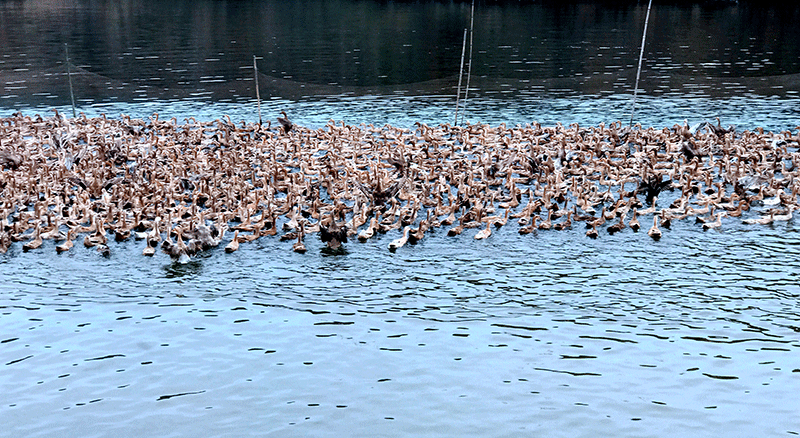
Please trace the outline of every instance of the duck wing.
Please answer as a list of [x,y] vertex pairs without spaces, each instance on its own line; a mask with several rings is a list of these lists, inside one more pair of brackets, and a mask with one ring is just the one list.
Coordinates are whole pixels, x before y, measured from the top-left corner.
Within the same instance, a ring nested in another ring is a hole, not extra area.
[[347,226],[335,227],[334,226],[328,227],[320,224],[320,237],[322,242],[330,242],[334,240],[345,243],[347,242]]
[[338,240],[343,243],[347,242],[348,231],[348,227],[345,225],[346,226],[342,226],[338,232],[337,240]]
[[407,180],[405,177],[392,185],[386,189],[373,194],[374,203],[379,205],[383,204],[396,195],[402,188],[406,184]]
[[322,242],[329,242],[333,239],[334,235],[333,234],[329,228],[321,224],[319,225],[320,233],[320,237]]
[[375,199],[374,198],[373,191],[374,190],[357,180],[357,187],[371,200]]
[[663,174],[659,174],[658,176],[652,174],[646,181],[642,180],[639,184],[638,190],[645,190],[645,201],[647,205],[652,205],[654,198],[658,196],[662,190],[672,185],[670,180],[663,181]]

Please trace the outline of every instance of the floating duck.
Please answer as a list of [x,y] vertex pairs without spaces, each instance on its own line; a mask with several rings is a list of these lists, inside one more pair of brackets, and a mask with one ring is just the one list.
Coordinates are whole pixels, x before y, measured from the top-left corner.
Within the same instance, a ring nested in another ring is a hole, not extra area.
[[233,237],[230,242],[226,245],[225,250],[226,253],[231,253],[238,250],[239,248],[239,230],[236,230]]
[[335,220],[331,216],[328,226],[320,224],[320,235],[322,242],[326,243],[329,249],[338,249],[342,243],[347,243],[347,227],[336,224]]
[[74,245],[73,241],[74,239],[74,229],[69,229],[66,236],[66,239],[63,244],[55,246],[57,253],[62,253],[70,250]]
[[291,131],[294,125],[293,124],[288,118],[288,114],[284,111],[280,111],[283,116],[284,117],[278,117],[277,120],[281,126],[282,131],[286,134]]
[[37,222],[32,238],[29,242],[24,243],[22,247],[24,251],[28,251],[39,248],[43,244],[43,240],[41,234],[41,229],[39,224]]
[[720,227],[721,225],[721,218],[726,214],[723,212],[718,212],[716,216],[716,220],[712,222],[707,222],[703,224],[703,227],[704,231],[707,230]]
[[[800,195],[800,173],[795,148],[800,137],[789,130],[776,134],[759,129],[730,135],[735,130],[708,123],[675,125],[674,129],[622,129],[622,122],[593,127],[567,126],[429,126],[419,122],[414,131],[395,127],[350,126],[332,121],[317,130],[303,130],[302,139],[291,140],[297,129],[281,111],[280,136],[257,124],[235,123],[228,117],[213,121],[162,119],[156,113],[149,120],[82,117],[79,121],[58,117],[0,117],[4,139],[25,139],[0,145],[0,164],[4,178],[3,201],[0,207],[0,253],[19,240],[25,250],[37,247],[39,239],[83,238],[84,245],[110,252],[106,229],[114,233],[114,240],[147,239],[143,254],[152,254],[159,245],[170,255],[184,247],[187,257],[218,246],[226,229],[239,229],[230,246],[277,234],[281,215],[287,217],[285,239],[303,241],[305,235],[317,233],[329,248],[340,247],[350,235],[365,241],[380,233],[410,228],[408,239],[412,244],[444,225],[452,237],[476,227],[475,237],[487,237],[510,218],[518,219],[520,235],[540,229],[569,230],[573,222],[584,222],[589,236],[605,225],[610,234],[624,229],[626,213],[633,208],[633,218],[626,224],[637,231],[641,215],[653,214],[658,231],[683,218],[713,225],[723,217],[740,217],[753,206],[775,207],[758,218],[745,218],[743,223],[757,225],[791,220]],[[667,209],[658,207],[659,196],[671,203]],[[297,233],[298,223],[304,223],[304,232]],[[666,198],[676,188],[680,194]]]
[[403,236],[394,240],[389,243],[388,248],[391,252],[395,252],[399,248],[403,246],[407,243],[409,235],[410,230],[410,226],[405,226],[403,230]]
[[297,242],[293,243],[293,251],[301,254],[306,252],[306,248],[303,242],[304,232],[304,221],[300,221],[299,225],[300,229],[299,234],[297,238]]
[[475,234],[474,239],[478,240],[482,240],[487,238],[491,236],[492,232],[491,228],[492,224],[492,222],[487,222],[486,228],[484,228],[479,231]]
[[649,236],[655,240],[659,240],[661,238],[662,234],[661,230],[658,227],[659,216],[658,215],[654,215],[653,220],[653,226],[649,229],[648,234]]

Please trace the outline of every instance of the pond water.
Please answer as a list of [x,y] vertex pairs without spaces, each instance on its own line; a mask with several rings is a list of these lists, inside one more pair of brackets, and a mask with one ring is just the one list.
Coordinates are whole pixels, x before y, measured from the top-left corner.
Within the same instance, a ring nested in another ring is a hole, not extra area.
[[[392,254],[385,248],[398,232],[346,244],[346,254],[328,255],[319,240],[307,239],[308,252],[300,256],[275,238],[261,238],[228,255],[219,247],[178,266],[165,254],[141,257],[142,242],[113,243],[110,258],[81,246],[58,256],[49,240],[39,250],[24,252],[18,242],[0,260],[0,423],[14,436],[537,436],[673,436],[684,435],[791,436],[800,433],[795,396],[800,390],[800,263],[796,260],[800,237],[796,220],[763,227],[725,218],[722,228],[705,232],[697,224],[679,220],[659,241],[629,230],[588,240],[582,227],[520,236],[514,224],[501,228],[484,242],[439,231]],[[464,29],[469,26],[469,2],[275,1],[9,1],[0,3],[0,111],[47,114],[52,108],[71,115],[64,47],[67,43],[77,108],[88,115],[212,119],[258,120],[252,56],[257,56],[262,113],[266,122],[285,109],[297,124],[320,128],[329,120],[406,127],[453,122]],[[470,91],[465,110],[467,122],[595,125],[629,119],[646,3],[477,3]],[[657,128],[721,118],[723,125],[781,131],[800,125],[800,43],[800,7],[739,1],[653,6],[634,121]]]

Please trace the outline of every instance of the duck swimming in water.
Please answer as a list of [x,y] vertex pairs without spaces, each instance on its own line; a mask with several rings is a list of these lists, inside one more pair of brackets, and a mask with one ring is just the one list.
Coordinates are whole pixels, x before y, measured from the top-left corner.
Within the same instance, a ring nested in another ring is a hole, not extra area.
[[329,223],[327,226],[320,223],[320,235],[322,242],[326,243],[329,249],[338,249],[342,243],[347,243],[347,226],[339,226],[335,221],[332,215],[329,218]]
[[608,227],[607,226],[607,231],[609,234],[613,234],[620,231],[624,229],[626,225],[625,224],[626,214],[622,214],[619,221],[615,223]]
[[769,215],[770,216],[765,216],[760,218],[754,219],[744,219],[742,222],[746,224],[757,224],[766,225],[772,223],[774,220],[774,210],[770,210]]
[[27,251],[39,248],[42,245],[43,241],[41,234],[41,229],[39,224],[37,222],[35,229],[33,237],[31,241],[23,244],[23,251]]
[[636,208],[634,208],[633,215],[632,219],[631,220],[628,225],[634,232],[638,232],[641,226],[638,219],[638,212]]
[[653,225],[648,232],[648,235],[655,240],[659,240],[661,238],[662,234],[661,230],[658,227],[659,215],[654,215],[653,218]]
[[151,245],[150,241],[147,241],[146,246],[142,253],[142,255],[147,256],[154,256],[156,251],[156,247],[152,245]]
[[64,243],[60,245],[56,246],[57,253],[65,252],[71,249],[74,245],[73,241],[74,239],[74,229],[70,228],[67,233],[66,239]]
[[6,253],[11,243],[11,239],[8,233],[0,229],[0,254],[2,254]]
[[[602,125],[590,130],[576,126],[499,128],[482,125],[463,127],[418,125],[416,133],[387,125],[377,128],[330,123],[320,130],[304,130],[297,141],[255,125],[236,125],[230,120],[206,123],[187,119],[185,125],[155,119],[150,123],[125,117],[118,122],[101,117],[73,123],[61,118],[35,121],[0,117],[4,138],[0,150],[4,196],[0,203],[0,253],[13,241],[30,241],[37,223],[41,239],[62,239],[59,227],[73,228],[73,237],[88,233],[83,242],[88,246],[106,245],[106,228],[122,241],[134,230],[136,238],[149,240],[142,253],[152,252],[164,238],[166,248],[176,246],[169,232],[180,228],[188,256],[217,245],[221,240],[219,230],[237,226],[236,244],[276,234],[279,216],[286,215],[288,228],[307,217],[305,233],[318,233],[329,247],[341,247],[346,237],[337,233],[346,222],[349,236],[366,227],[360,241],[380,232],[412,226],[408,239],[411,243],[461,218],[448,234],[457,235],[466,228],[499,226],[511,218],[519,219],[521,235],[542,228],[567,229],[571,221],[585,221],[588,230],[608,222],[610,233],[625,226],[624,216],[628,208],[635,209],[631,227],[648,214],[659,215],[661,231],[668,223],[708,214],[712,222],[719,217],[709,209],[727,210],[726,217],[737,216],[760,204],[789,207],[772,212],[772,217],[745,219],[745,224],[791,220],[800,188],[800,167],[795,151],[800,135],[767,133],[760,129],[712,140],[713,134],[684,126],[675,131],[641,128],[621,134]],[[666,208],[657,208],[658,196],[679,188],[682,194]],[[299,127],[282,124],[279,131],[294,136]],[[598,218],[578,215],[578,207],[588,214],[604,208]],[[417,216],[427,211],[430,216],[413,229]],[[515,183],[540,183],[520,192]],[[628,150],[617,150],[629,135],[632,141]],[[527,195],[528,206],[511,213]],[[490,216],[497,207],[506,209],[505,215]],[[93,141],[101,131],[111,141]],[[732,184],[735,192],[728,197],[723,186]],[[611,186],[619,186],[619,200],[611,194]],[[64,141],[63,129],[76,134]],[[575,204],[570,217],[567,203]],[[284,110],[280,117],[291,124]]]
[[474,239],[479,240],[487,239],[487,238],[491,236],[492,232],[491,228],[492,224],[492,222],[487,222],[487,224],[485,228],[483,228],[475,234]]
[[410,231],[410,226],[405,226],[403,230],[403,234],[401,237],[394,240],[389,243],[388,248],[391,252],[395,252],[399,248],[400,248],[406,244],[408,240]]
[[186,243],[184,242],[183,237],[183,229],[179,227],[175,229],[176,235],[176,243],[172,245],[168,253],[172,259],[177,261],[177,263],[181,264],[185,264],[189,262],[190,258],[189,254],[190,250]]
[[357,237],[360,242],[365,242],[371,238],[374,234],[377,228],[378,224],[378,220],[377,215],[370,220],[370,224],[366,229],[359,232]]
[[283,132],[286,134],[291,131],[294,125],[293,124],[288,118],[288,114],[284,111],[280,111],[283,116],[284,117],[278,117],[277,120],[281,126]]
[[703,231],[708,230],[714,228],[719,228],[721,225],[721,218],[726,214],[723,212],[719,212],[721,213],[717,213],[715,221],[711,221],[703,223]]
[[236,230],[233,237],[230,242],[226,245],[225,250],[226,253],[231,253],[237,251],[239,248],[239,230]]
[[304,234],[304,224],[305,220],[301,220],[299,223],[300,230],[298,235],[297,240],[293,245],[293,251],[302,254],[306,252],[306,248],[303,242]]

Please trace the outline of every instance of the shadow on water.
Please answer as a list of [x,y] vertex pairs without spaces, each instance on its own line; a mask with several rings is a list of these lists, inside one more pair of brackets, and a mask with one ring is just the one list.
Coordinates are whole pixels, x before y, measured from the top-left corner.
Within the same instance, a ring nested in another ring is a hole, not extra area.
[[321,254],[326,257],[335,256],[344,256],[350,254],[343,245],[335,249],[324,246],[319,250]]
[[200,275],[202,272],[203,265],[201,261],[195,258],[190,260],[188,263],[179,263],[178,261],[174,261],[169,264],[164,266],[165,277],[170,279],[175,278],[192,277]]

